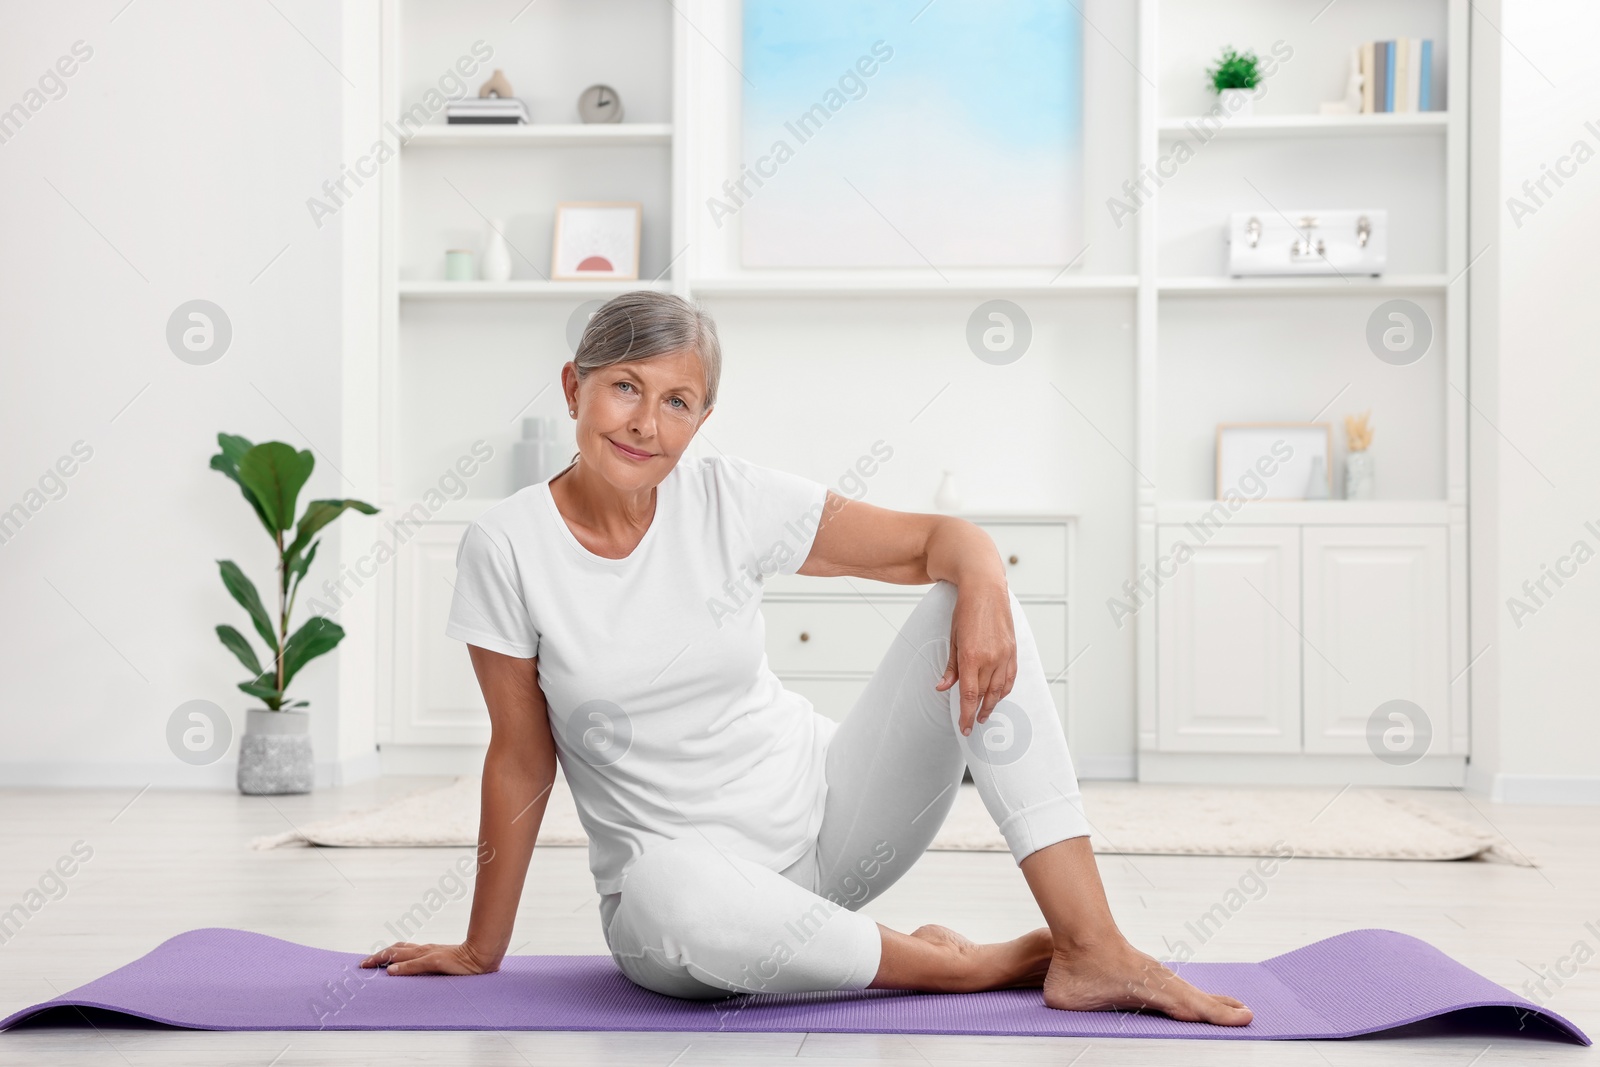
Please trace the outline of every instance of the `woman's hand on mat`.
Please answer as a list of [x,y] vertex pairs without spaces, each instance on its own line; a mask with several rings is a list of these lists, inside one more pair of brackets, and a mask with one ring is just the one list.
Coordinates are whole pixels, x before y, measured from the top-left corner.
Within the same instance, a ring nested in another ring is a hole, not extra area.
[[363,968],[386,966],[388,973],[398,975],[425,974],[469,975],[488,973],[498,970],[500,961],[489,962],[467,944],[428,944],[420,945],[408,942],[398,942],[369,956],[360,963]]
[[1008,588],[1005,584],[974,586],[970,584],[958,587],[952,618],[949,660],[944,674],[935,687],[937,691],[946,691],[953,684],[960,684],[960,730],[963,735],[970,735],[975,723],[986,723],[995,706],[1011,691],[1017,673],[1017,650]]

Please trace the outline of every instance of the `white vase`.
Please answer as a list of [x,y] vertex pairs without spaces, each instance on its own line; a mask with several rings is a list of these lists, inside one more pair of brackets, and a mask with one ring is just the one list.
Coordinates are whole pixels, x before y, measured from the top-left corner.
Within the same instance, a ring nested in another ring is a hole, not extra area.
[[1368,451],[1356,451],[1347,454],[1345,462],[1345,499],[1371,499],[1374,494],[1374,469],[1372,457]]
[[496,219],[490,222],[481,263],[481,280],[492,282],[505,282],[510,279],[512,266],[509,249],[503,234],[504,224],[502,220]]
[[960,509],[961,503],[961,497],[953,472],[944,469],[935,497],[935,507],[939,510],[945,512],[954,512]]
[[1329,498],[1329,483],[1328,471],[1323,458],[1319,456],[1313,459],[1303,497],[1308,500],[1320,500]]
[[1220,90],[1219,95],[1219,104],[1224,115],[1234,117],[1248,117],[1252,115],[1256,89],[1231,88]]

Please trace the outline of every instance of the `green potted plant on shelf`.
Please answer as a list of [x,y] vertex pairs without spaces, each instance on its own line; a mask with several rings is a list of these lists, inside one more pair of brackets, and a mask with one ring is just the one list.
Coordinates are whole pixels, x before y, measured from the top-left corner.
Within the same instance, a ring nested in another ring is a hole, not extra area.
[[291,635],[289,622],[299,584],[311,566],[320,542],[315,536],[348,509],[372,515],[379,509],[356,499],[311,500],[297,522],[297,497],[313,471],[314,456],[282,442],[255,444],[240,436],[218,433],[219,453],[210,458],[210,466],[236,482],[275,544],[277,562],[275,615],[269,612],[253,583],[232,560],[218,560],[222,580],[230,595],[246,612],[254,629],[266,644],[268,655],[264,662],[240,630],[227,624],[215,627],[219,638],[252,675],[237,687],[264,702],[265,708],[248,708],[246,729],[241,741],[237,779],[239,791],[248,794],[305,793],[312,789],[314,768],[306,700],[288,701],[286,689],[301,667],[335,648],[345,631],[329,618],[313,615]]
[[1224,47],[1215,63],[1206,70],[1209,87],[1218,94],[1221,107],[1228,114],[1236,117],[1252,115],[1255,92],[1260,82],[1260,60],[1253,51],[1238,52],[1230,45]]

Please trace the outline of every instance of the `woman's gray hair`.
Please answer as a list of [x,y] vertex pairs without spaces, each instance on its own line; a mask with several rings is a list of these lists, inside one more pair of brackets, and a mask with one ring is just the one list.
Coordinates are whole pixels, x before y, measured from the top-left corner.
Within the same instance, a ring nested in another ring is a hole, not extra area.
[[649,290],[634,290],[615,296],[596,311],[583,331],[574,359],[576,373],[581,382],[593,370],[623,362],[640,360],[690,349],[698,353],[705,371],[706,385],[703,410],[709,409],[716,399],[721,363],[720,344],[714,322],[700,307],[676,295]]

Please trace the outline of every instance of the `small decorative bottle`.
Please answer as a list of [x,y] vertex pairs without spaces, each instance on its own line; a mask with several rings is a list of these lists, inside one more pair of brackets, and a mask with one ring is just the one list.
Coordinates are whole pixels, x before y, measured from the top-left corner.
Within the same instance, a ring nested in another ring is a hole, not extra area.
[[1329,498],[1328,473],[1325,461],[1321,455],[1313,458],[1310,471],[1304,493],[1304,498],[1308,500],[1317,500]]
[[492,282],[505,282],[510,279],[512,266],[508,245],[503,234],[504,224],[502,220],[496,219],[490,221],[482,259],[481,272],[482,280]]
[[935,497],[935,506],[938,510],[949,513],[959,510],[961,503],[961,496],[952,471],[944,469]]

